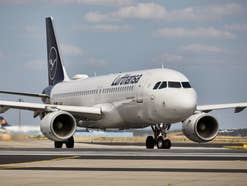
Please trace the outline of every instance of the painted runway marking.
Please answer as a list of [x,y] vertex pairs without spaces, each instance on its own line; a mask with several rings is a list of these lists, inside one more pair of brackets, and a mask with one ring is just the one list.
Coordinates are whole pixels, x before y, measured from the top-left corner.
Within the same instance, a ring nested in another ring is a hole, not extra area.
[[[10,155],[6,157],[6,159],[2,159],[5,157],[0,156],[0,167],[6,167],[6,165],[8,166],[19,165],[29,163],[41,162],[54,161],[59,161],[69,159],[75,159],[80,157],[78,156],[65,156],[61,157],[47,156],[22,156],[14,155]],[[9,162],[3,162],[7,160]]]

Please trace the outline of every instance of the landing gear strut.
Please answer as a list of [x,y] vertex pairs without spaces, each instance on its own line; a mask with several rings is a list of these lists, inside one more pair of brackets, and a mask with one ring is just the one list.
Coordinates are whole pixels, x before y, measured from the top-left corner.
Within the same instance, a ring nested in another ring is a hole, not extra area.
[[158,149],[170,149],[172,145],[171,141],[168,139],[166,139],[167,133],[167,132],[170,128],[170,124],[164,125],[165,124],[161,124],[157,125],[151,126],[152,129],[154,134],[154,138],[153,136],[148,136],[146,140],[146,148],[149,149],[153,149],[156,143]]
[[62,148],[62,147],[65,142],[66,147],[69,148],[74,148],[74,140],[73,136],[68,139],[69,140],[63,141],[55,141],[54,143],[54,147],[57,148]]

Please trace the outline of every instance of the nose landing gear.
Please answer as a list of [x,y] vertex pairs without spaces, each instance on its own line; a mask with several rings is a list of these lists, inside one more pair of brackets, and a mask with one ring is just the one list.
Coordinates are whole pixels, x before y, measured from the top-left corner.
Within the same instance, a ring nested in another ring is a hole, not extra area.
[[153,136],[148,136],[146,140],[146,148],[149,149],[153,149],[156,143],[158,149],[170,149],[172,145],[171,141],[168,139],[166,139],[167,133],[167,132],[170,128],[170,124],[164,125],[165,124],[161,124],[157,125],[151,126],[152,129],[154,134],[154,138]]

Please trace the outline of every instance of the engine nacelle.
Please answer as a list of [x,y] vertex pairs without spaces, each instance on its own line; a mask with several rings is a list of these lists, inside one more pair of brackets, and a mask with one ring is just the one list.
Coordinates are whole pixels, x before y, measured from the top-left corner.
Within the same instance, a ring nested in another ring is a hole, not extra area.
[[56,141],[64,141],[71,137],[74,133],[76,130],[76,121],[74,117],[70,113],[62,111],[56,111],[49,113],[41,120],[41,124],[40,127],[41,131],[44,135],[45,136],[51,140]]
[[206,113],[199,113],[191,116],[183,122],[183,125],[182,130],[184,135],[191,140],[198,143],[207,142],[211,141],[217,136],[219,127],[218,124],[217,120],[213,117]]

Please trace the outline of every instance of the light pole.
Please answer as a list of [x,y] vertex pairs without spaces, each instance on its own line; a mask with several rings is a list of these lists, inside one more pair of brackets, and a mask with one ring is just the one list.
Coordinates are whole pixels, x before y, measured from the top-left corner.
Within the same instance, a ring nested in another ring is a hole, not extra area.
[[[19,109],[18,120],[19,118],[18,124],[20,128],[21,126],[21,109]],[[23,102],[23,99],[19,98],[18,100],[19,102]]]

